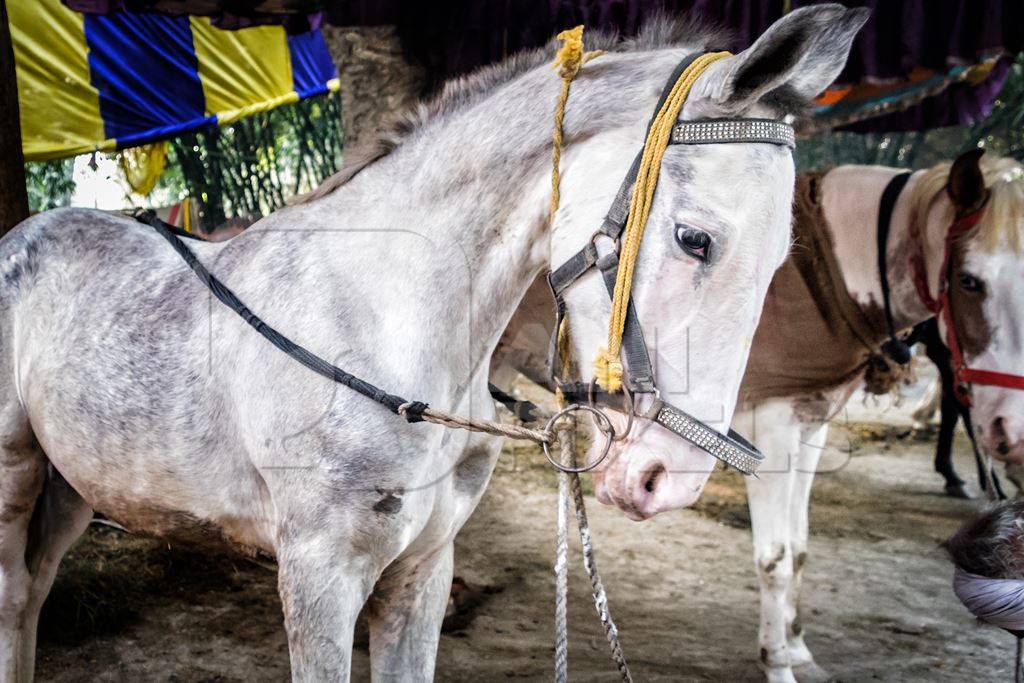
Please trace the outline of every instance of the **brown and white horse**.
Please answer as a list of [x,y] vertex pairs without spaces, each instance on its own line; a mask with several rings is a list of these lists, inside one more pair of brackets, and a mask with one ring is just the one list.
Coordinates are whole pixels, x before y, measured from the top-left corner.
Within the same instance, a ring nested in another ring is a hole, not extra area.
[[[805,643],[798,609],[801,572],[807,557],[809,495],[818,460],[826,441],[829,417],[841,409],[877,357],[875,350],[888,337],[876,243],[877,222],[881,195],[900,169],[864,166],[844,166],[814,177],[803,176],[797,186],[796,237],[790,257],[773,279],[753,343],[733,427],[756,442],[767,457],[758,478],[747,478],[756,563],[761,590],[760,660],[770,681],[826,679]],[[936,295],[945,258],[947,232],[957,217],[982,209],[977,223],[952,243],[948,275],[949,315],[940,316],[940,329],[948,344],[951,323],[967,366],[1010,374],[1024,365],[1024,327],[1017,315],[1024,307],[1024,172],[1015,161],[971,152],[956,161],[913,173],[894,205],[887,248],[887,273],[896,330],[906,329],[933,316],[916,287],[912,255],[921,254],[930,294]],[[535,284],[517,312],[493,359],[492,380],[501,387],[514,367],[543,382],[543,352],[548,333],[546,292]],[[1024,455],[1024,392],[998,386],[976,385],[971,392],[975,416],[985,449],[999,459],[1018,460]]]
[[[748,364],[734,426],[755,438],[768,458],[761,479],[747,479],[761,600],[760,653],[770,680],[789,680],[792,674],[812,680],[823,677],[805,643],[798,609],[801,572],[807,558],[808,510],[811,484],[827,435],[829,417],[842,407],[862,378],[861,371],[845,376],[848,361],[865,355],[862,341],[846,333],[839,345],[826,338],[813,339],[818,354],[794,356],[805,343],[801,326],[781,316],[795,296],[815,296],[814,292],[793,287],[793,257],[774,279]],[[1024,305],[1024,238],[1024,185],[1021,166],[1011,159],[983,157],[973,151],[954,161],[912,174],[894,206],[886,258],[895,328],[903,330],[936,315],[927,304],[924,287],[936,298],[942,280],[948,279],[948,312],[939,316],[940,331],[947,344],[958,344],[967,367],[1010,374],[1024,365],[1024,326],[1017,315]],[[886,187],[899,170],[879,167],[848,166],[835,169],[820,178],[821,214],[843,284],[880,342],[887,337],[876,237],[880,199]],[[1005,387],[976,384],[970,390],[975,421],[985,450],[999,459],[1018,460],[1024,455],[1024,392]],[[946,235],[959,217],[975,215],[980,220],[952,243],[946,272]],[[818,375],[792,384],[793,369],[814,364]],[[914,259],[922,255],[925,277],[915,277]],[[832,364],[832,378],[823,368]]]

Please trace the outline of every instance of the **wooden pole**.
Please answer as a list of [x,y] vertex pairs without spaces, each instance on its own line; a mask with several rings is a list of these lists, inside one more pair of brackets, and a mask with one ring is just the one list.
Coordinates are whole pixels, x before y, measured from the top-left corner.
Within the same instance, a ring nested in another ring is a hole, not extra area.
[[13,48],[7,14],[6,3],[0,0],[0,235],[4,234],[29,215],[21,135],[16,77]]

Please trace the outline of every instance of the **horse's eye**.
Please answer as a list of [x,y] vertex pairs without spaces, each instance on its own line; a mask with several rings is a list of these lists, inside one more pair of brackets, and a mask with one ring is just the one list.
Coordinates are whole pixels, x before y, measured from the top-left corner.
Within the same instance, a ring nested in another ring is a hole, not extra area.
[[984,284],[979,278],[967,273],[961,273],[959,280],[960,288],[969,292],[981,292],[984,288]]
[[703,262],[707,261],[710,254],[711,238],[709,234],[702,230],[678,223],[675,229],[675,238],[680,247],[689,255]]

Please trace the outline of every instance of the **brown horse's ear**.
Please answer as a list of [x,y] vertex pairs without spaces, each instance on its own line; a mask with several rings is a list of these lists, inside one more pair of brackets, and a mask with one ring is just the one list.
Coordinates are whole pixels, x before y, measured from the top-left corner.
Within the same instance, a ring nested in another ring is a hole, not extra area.
[[958,214],[963,214],[979,207],[987,196],[984,179],[979,163],[984,151],[980,148],[974,148],[960,155],[953,163],[950,170],[947,186],[947,192]]

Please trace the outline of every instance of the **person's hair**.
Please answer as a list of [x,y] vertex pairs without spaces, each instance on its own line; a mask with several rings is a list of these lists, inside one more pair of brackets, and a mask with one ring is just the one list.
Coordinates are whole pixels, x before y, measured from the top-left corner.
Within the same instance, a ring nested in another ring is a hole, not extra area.
[[992,579],[1011,579],[1024,580],[1024,500],[993,505],[976,518],[962,526],[944,545],[955,565],[964,571]]

